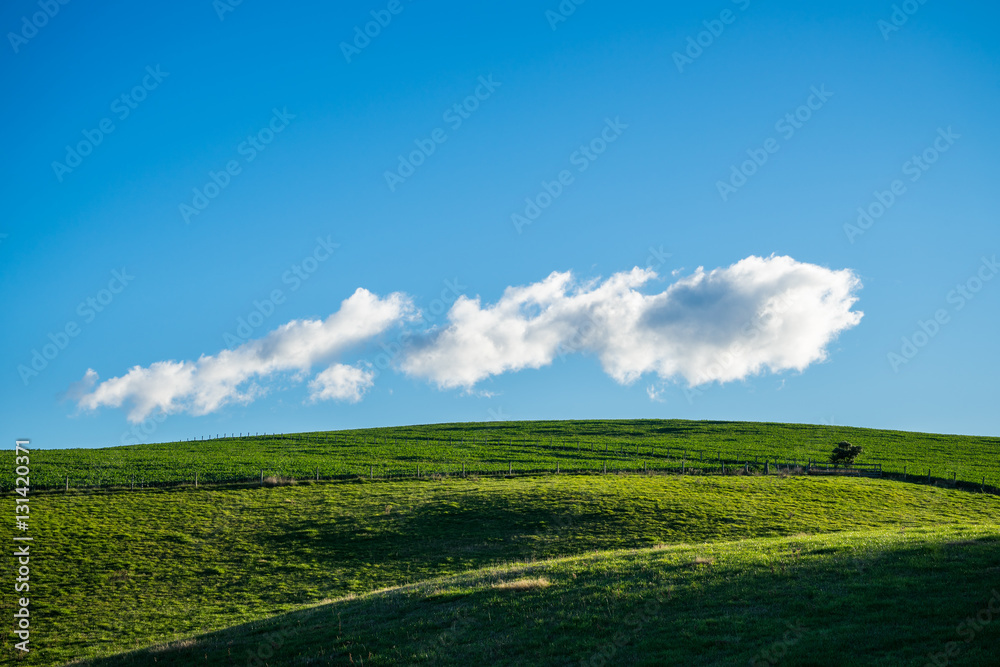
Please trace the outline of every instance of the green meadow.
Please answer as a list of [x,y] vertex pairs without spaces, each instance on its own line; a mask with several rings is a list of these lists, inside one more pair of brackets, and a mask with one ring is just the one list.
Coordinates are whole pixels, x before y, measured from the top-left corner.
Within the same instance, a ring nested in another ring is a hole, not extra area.
[[[845,439],[864,448],[859,463],[880,463],[886,472],[951,479],[1000,487],[1000,438],[916,433],[835,426],[767,423],[666,420],[589,420],[579,421],[492,422],[447,424],[260,436],[249,436],[211,439],[91,449],[48,449],[33,458],[33,477],[35,486],[64,486],[67,476],[72,486],[99,486],[170,482],[219,481],[255,480],[263,474],[303,479],[354,476],[414,475],[417,471],[455,474],[465,465],[471,471],[502,473],[511,468],[601,470],[604,464],[634,470],[657,465],[677,465],[683,457],[694,463],[701,459],[826,461],[835,443]],[[6,490],[12,487],[13,452],[0,452],[0,482]]]
[[[926,665],[937,654],[946,664],[997,665],[1000,627],[1000,495],[898,480],[777,474],[698,475],[567,473],[525,476],[467,474],[369,480],[363,473],[340,481],[32,491],[31,653],[14,650],[15,635],[4,633],[0,659],[11,664],[167,665],[452,664]],[[813,433],[817,441],[786,448],[785,458],[823,458],[841,438],[901,455],[930,457],[901,435],[843,428],[742,424],[724,442],[725,424],[684,422],[604,422],[621,428],[599,439],[596,422],[567,422],[562,437],[554,422],[520,424],[538,437],[503,444],[494,425],[489,444],[476,440],[490,425],[433,426],[343,435],[321,433],[296,435],[295,455],[321,466],[358,465],[371,457],[413,462],[390,444],[439,431],[438,445],[424,444],[427,465],[448,451],[444,438],[466,442],[451,461],[485,461],[494,437],[508,458],[517,450],[524,461],[583,456],[585,443],[616,442],[664,447],[727,444],[731,451],[782,445],[776,434]],[[48,455],[68,467],[115,458],[146,464],[167,460],[173,446],[179,462],[194,461],[200,442],[98,450],[36,450],[31,465],[46,466]],[[913,435],[914,442],[951,441],[953,458],[978,471],[990,469],[996,439]],[[241,440],[206,441],[199,467],[210,462],[260,464],[268,454]],[[1,614],[13,618],[13,595],[4,595]]]

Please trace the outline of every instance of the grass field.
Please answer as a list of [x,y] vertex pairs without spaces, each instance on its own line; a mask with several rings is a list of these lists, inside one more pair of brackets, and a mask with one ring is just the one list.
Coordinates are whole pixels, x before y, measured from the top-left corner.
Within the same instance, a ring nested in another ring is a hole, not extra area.
[[[951,526],[903,531],[866,531],[618,551],[492,568],[317,605],[268,620],[91,663],[102,667],[144,665],[273,665],[310,664],[401,665],[773,665],[925,665],[936,655],[943,665],[996,666],[1000,636],[1000,591],[977,574],[997,572],[1000,531]],[[988,617],[993,621],[982,625],[974,619]]]
[[[713,457],[826,461],[835,443],[846,439],[865,448],[858,462],[881,463],[885,471],[932,476],[1000,486],[1000,438],[927,434],[845,427],[765,423],[664,420],[596,420],[584,421],[462,423],[190,441],[97,449],[54,449],[39,451],[33,459],[33,483],[36,488],[64,486],[67,475],[74,486],[167,482],[193,482],[196,472],[202,482],[257,479],[263,469],[266,475],[304,478],[356,475],[414,474],[420,465],[423,471],[458,472],[463,464],[481,471],[506,471],[508,466],[588,469],[599,470],[604,463],[634,469],[679,460],[683,455]],[[2,489],[11,489],[14,482],[12,451],[0,452]]]
[[[107,481],[130,470],[171,475],[234,469],[302,477],[311,469],[354,471],[353,479],[258,486],[177,486],[33,491],[30,500],[32,653],[15,652],[13,634],[3,633],[0,661],[27,665],[572,664],[926,665],[929,655],[957,649],[946,664],[996,665],[1000,633],[1000,595],[993,604],[997,622],[968,625],[1000,589],[1000,495],[882,479],[763,475],[550,474],[542,476],[439,476],[368,481],[369,466],[470,464],[562,464],[564,469],[610,459],[609,471],[673,449],[721,453],[728,458],[824,459],[839,439],[865,446],[865,460],[908,461],[922,467],[942,458],[961,463],[970,476],[995,472],[997,439],[898,433],[818,426],[669,421],[607,422],[593,421],[447,425],[149,445],[100,450],[34,450],[31,479],[100,470]],[[4,594],[0,614],[13,618],[13,595]]]
[[[420,627],[437,632],[440,614],[456,601],[446,592],[428,612],[418,598],[431,588],[471,590],[469,613],[492,615],[491,596],[503,596],[496,627],[507,628],[506,614],[521,621],[502,631],[534,646],[559,617],[568,627],[577,621],[543,612],[567,595],[580,597],[583,628],[603,623],[607,634],[615,626],[601,614],[621,615],[635,596],[684,590],[662,613],[668,624],[646,624],[651,643],[633,644],[649,661],[676,643],[663,627],[681,627],[719,643],[714,655],[740,655],[766,648],[776,636],[759,600],[784,605],[767,587],[790,585],[790,578],[769,576],[792,568],[808,590],[821,591],[837,578],[838,567],[858,587],[838,606],[817,606],[809,625],[821,617],[839,634],[855,621],[849,599],[867,596],[856,574],[866,568],[879,586],[898,587],[895,570],[880,571],[876,564],[898,562],[882,553],[897,548],[919,561],[921,549],[929,552],[926,565],[952,589],[914,590],[913,595],[931,595],[933,616],[942,624],[1000,577],[1000,498],[992,495],[866,479],[790,477],[720,477],[555,475],[537,478],[356,482],[256,488],[147,490],[38,495],[32,502],[34,564],[40,574],[32,589],[36,647],[24,664],[61,664],[77,658],[102,656],[292,613],[297,620],[309,605],[407,584],[418,586],[385,596],[335,602],[330,609],[350,609],[344,642],[309,639],[299,652],[342,664],[351,656],[371,664],[462,662],[465,656],[494,654],[499,661],[517,662],[517,654],[489,643],[422,659],[421,642],[432,640]],[[475,588],[461,577],[498,578],[482,568],[511,567],[531,570],[530,563],[561,586],[525,592]],[[198,664],[244,664],[210,637],[185,646],[206,646]],[[951,560],[948,543],[972,539],[986,546],[975,558]],[[392,632],[369,625],[372,618],[403,623],[414,613],[421,624],[408,641],[402,625]],[[230,631],[250,642],[280,621]],[[907,599],[867,600],[874,607],[902,614]],[[597,649],[589,633],[576,631],[582,642],[571,654]],[[182,649],[171,663],[172,648],[156,664],[192,664]],[[564,585],[573,572],[589,583],[578,591]],[[701,611],[686,610],[700,589],[706,597]],[[382,615],[379,605],[399,603],[399,615]],[[757,590],[757,602],[741,600],[739,591]],[[803,615],[804,601],[778,616]],[[548,664],[566,645],[540,654]],[[441,577],[457,577],[456,583],[420,584]],[[757,630],[733,634],[734,622]],[[13,656],[11,640],[5,636],[3,654]],[[918,652],[933,644],[926,637],[915,645]],[[703,567],[693,563],[697,556],[715,560]],[[295,664],[287,654],[269,664]],[[712,610],[726,609],[723,619],[711,620]],[[685,659],[697,663],[697,642]],[[151,664],[148,656],[135,658],[131,664]],[[595,606],[602,589],[608,604]],[[893,630],[885,640],[900,641]],[[629,555],[619,550],[648,550]]]

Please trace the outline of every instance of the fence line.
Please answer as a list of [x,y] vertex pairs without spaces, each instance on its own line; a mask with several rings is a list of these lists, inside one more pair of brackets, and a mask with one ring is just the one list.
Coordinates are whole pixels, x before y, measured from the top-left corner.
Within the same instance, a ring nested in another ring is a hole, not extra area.
[[[609,464],[612,469],[636,471],[641,464],[644,469],[667,472],[679,467],[710,471],[731,472],[733,467],[742,467],[767,474],[771,465],[777,472],[806,467],[811,474],[850,474],[860,476],[883,476],[912,482],[915,475],[902,465],[903,472],[883,469],[884,462],[853,464],[850,471],[833,471],[830,465],[810,459],[779,457],[748,449],[724,454],[721,449],[693,448],[643,440],[570,438],[566,439],[492,436],[403,439],[377,435],[316,434],[313,438],[301,434],[249,433],[217,434],[217,439],[266,439],[276,442],[335,444],[350,446],[392,447],[400,456],[408,449],[423,449],[433,442],[438,447],[493,446],[494,452],[484,453],[488,458],[463,462],[455,457],[447,463],[412,463],[424,466],[459,466],[469,464],[481,468],[477,472],[469,469],[469,474],[494,475],[499,468],[508,467],[508,474],[534,474],[555,467],[562,472],[594,472]],[[131,465],[124,460],[112,465],[92,466],[84,473],[87,460],[35,464],[33,487],[39,489],[167,486],[189,484],[244,484],[262,480],[258,465],[237,464],[227,470],[220,465],[190,463],[186,465]],[[401,469],[390,474],[396,477],[407,475],[402,463],[390,462],[364,465],[361,471],[354,470],[360,465],[328,465],[325,472],[312,461],[297,463],[294,459],[307,457],[297,452],[288,456],[288,460],[270,468],[274,476],[306,480],[352,479],[359,476],[376,477],[375,470]],[[995,484],[991,473],[989,486],[986,475],[976,474],[976,479],[958,479],[958,470],[946,463],[936,476],[927,469],[924,481],[984,488]],[[517,445],[570,454],[565,460],[553,459],[541,465],[517,459]],[[6,479],[0,477],[0,491],[11,490]],[[45,475],[48,464],[57,469],[58,473]],[[512,460],[503,456],[505,447],[511,447]],[[206,439],[192,438],[186,442],[202,442]],[[951,474],[951,479],[941,476],[944,471]],[[662,465],[671,460],[675,465]],[[446,470],[441,474],[455,474]]]
[[70,476],[66,476],[64,484],[35,486],[36,489],[92,490],[97,489],[116,490],[192,486],[270,486],[308,482],[333,482],[337,481],[463,478],[474,477],[507,477],[589,473],[594,474],[759,475],[773,474],[867,476],[933,484],[1000,494],[1000,488],[985,483],[985,476],[980,484],[961,480],[913,474],[883,473],[880,464],[856,464],[849,468],[811,461],[779,460],[753,461],[721,458],[706,464],[685,460],[673,465],[650,465],[649,461],[594,460],[594,467],[566,467],[562,461],[543,464],[485,463],[421,463],[408,466],[389,466],[370,464],[361,470],[344,473],[325,473],[320,467],[306,475],[296,475],[280,469],[258,468],[253,475],[204,475],[202,471],[194,471],[187,479],[153,480],[134,475],[126,482],[100,483],[80,484]]
[[[90,466],[86,473],[67,471],[73,465],[64,463],[37,463],[32,476],[37,480],[44,475],[45,467],[53,466],[58,471],[51,480],[33,483],[33,488],[39,489],[120,486],[140,487],[151,484],[192,483],[199,479],[203,483],[241,483],[278,472],[281,476],[299,479],[343,479],[355,477],[367,471],[369,477],[374,477],[374,470],[411,470],[413,466],[435,466],[450,474],[454,473],[449,467],[479,466],[480,474],[490,474],[506,466],[509,473],[515,472],[512,467],[516,465],[518,471],[543,471],[555,466],[558,471],[592,471],[605,464],[616,470],[635,470],[643,463],[641,459],[620,459],[598,458],[555,460],[542,463],[504,458],[485,461],[479,460],[424,461],[411,463],[409,468],[398,462],[385,462],[335,466],[333,470],[323,470],[320,466],[297,463],[293,461],[261,469],[258,465],[242,464],[226,471],[215,466],[127,465]],[[812,466],[818,468],[824,465],[809,460],[720,457],[709,459],[688,459],[681,457],[654,457],[654,460],[682,462],[665,466],[654,463],[653,470],[670,470],[679,466],[683,467],[712,470],[717,467],[724,469],[750,467],[754,469],[773,466],[776,471]],[[855,468],[875,471],[881,469],[880,464],[857,464]],[[391,472],[395,476],[407,472]]]

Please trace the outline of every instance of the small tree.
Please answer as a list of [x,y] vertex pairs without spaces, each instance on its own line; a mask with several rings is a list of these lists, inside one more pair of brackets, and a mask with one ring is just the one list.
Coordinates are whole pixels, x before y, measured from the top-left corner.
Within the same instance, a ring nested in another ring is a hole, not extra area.
[[830,459],[831,463],[837,466],[841,465],[848,466],[852,465],[857,457],[863,452],[862,446],[854,445],[846,441],[841,441],[832,452]]

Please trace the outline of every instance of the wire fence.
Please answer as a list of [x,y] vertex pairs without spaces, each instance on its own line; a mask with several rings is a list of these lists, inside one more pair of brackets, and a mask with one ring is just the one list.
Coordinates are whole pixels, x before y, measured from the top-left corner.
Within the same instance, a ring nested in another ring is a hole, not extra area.
[[[640,474],[717,475],[822,474],[878,477],[882,476],[880,464],[859,464],[849,467],[837,467],[807,460],[759,459],[717,457],[712,459],[644,460],[597,459],[531,463],[522,461],[461,462],[419,463],[409,465],[374,463],[366,465],[340,466],[333,471],[322,467],[261,468],[226,471],[179,470],[171,467],[147,467],[131,471],[111,469],[95,469],[85,476],[66,474],[55,481],[52,474],[46,475],[48,482],[31,484],[34,490],[55,490],[134,489],[188,486],[256,485],[265,486],[285,484],[355,480],[382,480],[498,477],[561,474]],[[37,480],[41,466],[36,466],[32,474]]]
[[[150,451],[119,448],[108,450],[59,450],[59,461],[33,460],[31,487],[36,490],[125,488],[129,489],[191,485],[242,485],[361,479],[393,479],[430,477],[528,475],[563,473],[766,474],[779,472],[824,475],[872,476],[990,490],[998,485],[992,477],[946,464],[917,470],[913,466],[882,461],[853,464],[850,468],[836,467],[811,457],[782,457],[770,452],[737,452],[687,447],[647,440],[585,439],[483,438],[409,439],[354,436],[334,438],[320,434],[295,435],[246,433],[207,441],[210,445],[223,440],[249,440],[246,451],[234,446],[176,456],[175,443],[164,443],[157,452],[162,462],[151,463]],[[0,475],[0,492],[14,489],[13,476]],[[281,454],[289,444],[301,447],[289,456]]]

